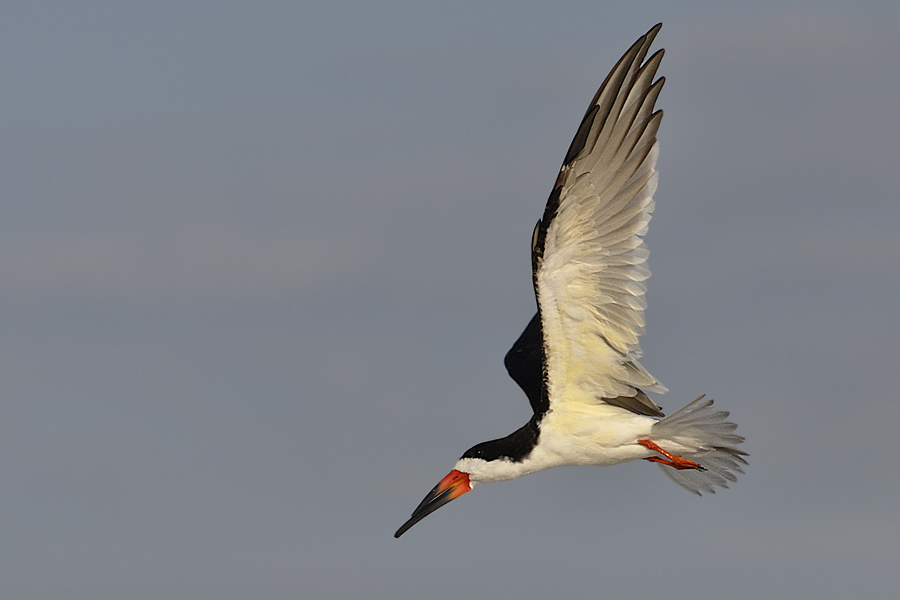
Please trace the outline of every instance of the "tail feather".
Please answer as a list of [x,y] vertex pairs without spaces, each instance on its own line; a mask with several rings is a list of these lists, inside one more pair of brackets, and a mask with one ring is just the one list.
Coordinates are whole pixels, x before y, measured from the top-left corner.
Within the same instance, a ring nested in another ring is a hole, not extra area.
[[737,478],[734,472],[743,473],[741,466],[747,464],[745,457],[749,454],[735,447],[744,441],[743,437],[734,433],[737,425],[727,420],[729,412],[713,410],[713,400],[701,396],[678,411],[656,423],[652,430],[653,439],[685,448],[678,453],[683,457],[698,463],[702,466],[702,470],[676,470],[663,464],[659,465],[665,474],[683,488],[699,495],[703,492],[714,493],[716,485],[728,489],[728,482],[735,482]]

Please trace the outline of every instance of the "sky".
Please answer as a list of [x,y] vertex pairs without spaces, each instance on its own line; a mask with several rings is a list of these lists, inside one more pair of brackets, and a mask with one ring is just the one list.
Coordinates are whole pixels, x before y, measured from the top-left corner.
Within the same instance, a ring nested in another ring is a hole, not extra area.
[[[893,467],[900,394],[900,99],[900,6],[895,2],[399,2],[3,2],[0,20],[0,596],[20,600],[370,598],[802,598],[893,597],[900,586],[900,479]],[[705,392],[738,423],[751,464],[731,488],[701,499],[685,492],[644,461],[605,468],[561,468],[479,488],[423,520],[398,541],[392,534],[468,447],[518,429],[531,416],[528,402],[503,369],[502,358],[535,311],[530,272],[530,237],[587,103],[613,64],[640,35],[662,20],[655,48],[666,48],[656,211],[647,236],[651,268],[643,365],[672,391],[655,399],[670,412]]]

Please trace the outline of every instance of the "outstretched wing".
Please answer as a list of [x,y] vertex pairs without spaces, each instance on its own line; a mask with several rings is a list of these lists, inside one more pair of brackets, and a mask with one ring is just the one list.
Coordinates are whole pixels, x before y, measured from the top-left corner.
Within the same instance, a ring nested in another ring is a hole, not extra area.
[[651,275],[646,265],[648,251],[642,241],[654,206],[652,196],[656,188],[657,132],[663,112],[653,110],[665,78],[654,79],[663,54],[662,49],[644,61],[660,24],[641,37],[618,62],[595,96],[568,151],[543,216],[535,228],[532,244],[533,273],[543,336],[545,393],[553,410],[560,404],[608,402],[645,415],[662,416],[661,409],[640,390],[662,393],[666,389],[638,363],[640,335],[644,334],[645,280]]

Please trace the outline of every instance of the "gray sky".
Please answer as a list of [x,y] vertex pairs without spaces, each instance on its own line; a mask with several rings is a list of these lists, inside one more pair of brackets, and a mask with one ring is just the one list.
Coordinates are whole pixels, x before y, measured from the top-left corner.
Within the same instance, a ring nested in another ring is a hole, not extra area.
[[[17,599],[472,598],[888,598],[900,587],[900,480],[892,464],[900,409],[900,223],[899,8],[896,2],[737,2],[327,3],[183,2],[5,2],[0,9],[0,543],[0,597]],[[528,402],[503,370],[502,357],[534,313],[528,242],[566,149],[593,92],[628,45],[658,21],[665,23],[654,47],[666,47],[657,208],[648,237],[652,270],[643,364],[672,391],[656,399],[669,411],[706,392],[733,414],[752,457],[746,476],[715,496],[695,498],[643,462],[607,468],[565,468],[476,489],[395,540],[392,533],[467,447],[516,430],[529,416]]]

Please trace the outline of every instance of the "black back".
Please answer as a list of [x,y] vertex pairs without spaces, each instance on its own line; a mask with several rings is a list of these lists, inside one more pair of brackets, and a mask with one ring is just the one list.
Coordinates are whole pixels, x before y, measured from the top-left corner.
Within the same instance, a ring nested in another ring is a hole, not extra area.
[[501,459],[507,459],[515,462],[519,462],[529,455],[539,441],[539,416],[536,414],[522,427],[505,438],[480,443],[466,451],[461,458],[477,458],[489,461]]

